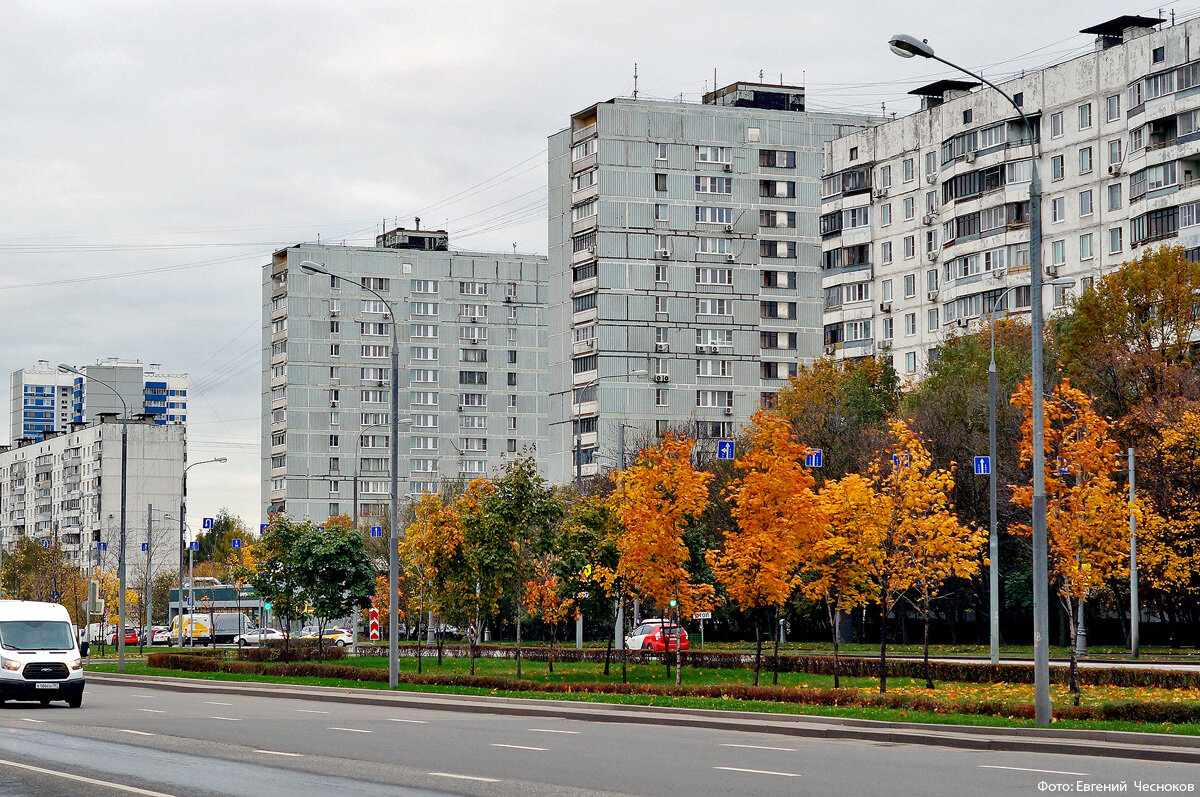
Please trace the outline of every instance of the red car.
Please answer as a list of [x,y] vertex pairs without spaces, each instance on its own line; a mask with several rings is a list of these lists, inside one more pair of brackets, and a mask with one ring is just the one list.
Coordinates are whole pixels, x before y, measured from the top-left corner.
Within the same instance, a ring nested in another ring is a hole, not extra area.
[[[133,628],[125,628],[125,645],[137,645],[139,642],[139,637],[137,629]],[[116,646],[118,639],[117,631],[113,630],[107,637],[107,645]]]
[[656,651],[673,650],[689,650],[689,643],[687,633],[682,627],[668,620],[660,619],[646,619],[625,638],[626,648]]

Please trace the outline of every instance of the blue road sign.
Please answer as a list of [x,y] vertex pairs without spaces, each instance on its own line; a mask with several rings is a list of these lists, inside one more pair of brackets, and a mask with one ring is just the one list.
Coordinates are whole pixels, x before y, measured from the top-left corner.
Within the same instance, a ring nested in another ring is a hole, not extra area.
[[148,543],[141,543],[141,551],[146,552],[147,552],[149,547]]
[[717,459],[720,460],[730,460],[734,459],[734,442],[730,440],[718,440]]
[[1069,475],[1071,472],[1070,463],[1066,460],[1059,457],[1056,461],[1056,472],[1060,475]]
[[819,449],[809,449],[805,456],[805,467],[818,468],[823,466],[823,450]]
[[974,459],[974,471],[975,475],[991,475],[991,464],[989,456],[976,456]]
[[203,518],[202,525],[203,529],[214,529],[214,518],[206,517],[208,518]]
[[191,605],[191,599],[190,594],[189,596],[185,598],[185,604],[189,606]]
[[51,542],[48,538],[40,540],[41,548],[51,548]]
[[242,546],[242,541],[239,537],[231,540],[231,545],[233,549],[240,549]]
[[325,530],[326,527],[323,525],[319,526],[317,526],[317,530],[321,531]]
[[906,453],[902,454],[894,454],[892,458],[892,463],[894,468],[899,468],[908,467],[911,462],[910,455]]
[[198,541],[191,541],[189,544],[189,549],[193,551],[198,551],[199,547]]
[[107,551],[107,543],[103,541],[99,541],[97,544],[97,551]]
[[268,524],[264,523],[260,525],[260,534],[265,533],[268,527]]
[[61,599],[62,595],[61,591],[55,590],[51,592],[50,596],[53,601],[57,601]]
[[374,538],[383,537],[383,530],[381,526],[372,526],[370,530],[370,536]]

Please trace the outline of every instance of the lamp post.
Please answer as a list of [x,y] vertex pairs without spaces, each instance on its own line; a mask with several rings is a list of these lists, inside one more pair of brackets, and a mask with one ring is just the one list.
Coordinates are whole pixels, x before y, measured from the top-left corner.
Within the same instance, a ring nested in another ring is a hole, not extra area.
[[[631,377],[640,377],[648,374],[647,369],[635,369],[623,374],[614,374],[603,376],[599,376],[577,387],[572,387],[568,391],[581,390],[597,385],[602,381],[610,379],[627,379]],[[582,467],[581,442],[582,436],[577,419],[573,419],[575,423],[575,471],[577,491],[582,492]],[[623,441],[624,425],[622,421],[621,433]]]
[[[184,626],[183,611],[184,600],[183,595],[183,577],[185,552],[187,548],[185,531],[187,471],[196,466],[206,464],[227,462],[227,457],[219,457],[190,464],[184,467],[181,477],[181,484],[179,522],[179,566],[178,617],[179,621],[178,638],[180,650],[183,646],[183,630]],[[194,596],[194,578],[191,587]],[[189,571],[189,579],[192,579],[192,575]]]
[[[990,356],[988,372],[988,398],[989,474],[989,557],[990,561],[989,580],[990,661],[994,664],[999,663],[999,550],[997,520],[997,491],[996,408],[997,376],[996,372],[994,322],[997,308],[1004,303],[1008,294],[1023,286],[1011,286],[1001,293],[993,303],[988,316],[990,339]],[[1069,287],[1075,284],[1075,279],[1060,277],[1048,283],[1053,286]]]
[[58,370],[73,373],[81,377],[95,382],[105,387],[115,395],[121,403],[123,410],[123,417],[121,427],[121,475],[120,498],[120,534],[118,568],[118,659],[118,671],[123,673],[125,669],[125,624],[126,602],[125,590],[126,578],[126,543],[127,533],[126,514],[127,492],[127,451],[128,407],[125,400],[115,388],[104,381],[63,364],[59,364]]
[[1032,434],[1032,544],[1034,676],[1035,686],[1035,714],[1038,725],[1049,725],[1052,720],[1052,705],[1049,690],[1048,613],[1048,551],[1044,462],[1043,308],[1042,301],[1040,188],[1038,168],[1039,155],[1032,124],[1015,100],[993,83],[980,75],[937,56],[927,42],[900,33],[890,38],[889,45],[894,53],[907,58],[918,56],[934,60],[976,79],[994,90],[1014,107],[1026,127],[1031,149],[1031,177],[1029,190],[1031,295],[1031,379],[1032,397],[1031,418]]
[[[389,687],[395,689],[398,685],[398,638],[399,610],[397,594],[398,590],[398,550],[399,536],[397,527],[398,513],[398,489],[399,377],[398,324],[391,303],[376,291],[361,282],[356,282],[360,287],[375,296],[385,307],[391,323],[391,423],[390,468],[391,493],[390,502],[389,565]],[[337,280],[348,281],[343,277],[326,270],[322,265],[310,260],[300,261],[300,268],[307,273],[324,275]]]

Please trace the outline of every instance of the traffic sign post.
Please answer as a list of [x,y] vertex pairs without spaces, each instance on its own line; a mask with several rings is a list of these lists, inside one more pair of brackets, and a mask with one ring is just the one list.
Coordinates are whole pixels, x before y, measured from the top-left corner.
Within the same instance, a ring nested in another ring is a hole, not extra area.
[[383,530],[381,526],[372,526],[370,529],[370,536],[373,538],[383,538]]
[[701,651],[704,651],[704,621],[711,618],[711,612],[704,611],[706,612],[695,612],[692,618],[698,620],[700,625],[701,645]]
[[734,460],[734,441],[730,440],[718,440],[717,457],[718,460]]
[[823,449],[809,449],[805,455],[805,466],[811,468],[818,468],[823,466]]
[[198,551],[199,547],[199,542],[194,540],[189,543],[189,550],[194,551]]
[[991,460],[989,456],[976,456],[974,459],[974,475],[991,475]]
[[369,610],[369,638],[373,641],[378,641],[380,638],[379,613],[377,608],[371,607]]

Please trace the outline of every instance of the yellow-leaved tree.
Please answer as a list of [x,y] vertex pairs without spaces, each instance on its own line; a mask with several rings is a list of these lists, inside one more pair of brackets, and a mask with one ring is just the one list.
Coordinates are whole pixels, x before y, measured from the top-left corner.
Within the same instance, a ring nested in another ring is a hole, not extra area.
[[[448,579],[450,562],[462,544],[462,532],[455,506],[443,504],[440,494],[423,494],[414,507],[414,520],[407,528],[404,538],[400,541],[399,554],[406,582],[410,587],[408,602],[410,613],[415,621],[418,673],[422,673],[422,645],[421,622],[429,612],[438,612],[444,616],[451,602],[454,584]],[[441,652],[439,643],[439,664]]]
[[558,627],[569,615],[574,606],[574,600],[564,594],[564,581],[556,572],[556,567],[559,563],[558,557],[552,554],[543,554],[532,563],[532,577],[524,584],[523,595],[524,608],[531,617],[540,618],[550,629],[550,647],[548,659],[548,673],[554,673],[554,646]]
[[[730,512],[737,526],[725,532],[722,551],[709,551],[705,556],[726,593],[743,611],[754,615],[756,635],[754,685],[758,685],[762,650],[761,615],[773,607],[776,618],[798,584],[800,566],[806,549],[817,539],[825,523],[820,506],[812,490],[816,480],[802,462],[808,449],[794,439],[790,423],[780,415],[761,411],[755,414],[748,435],[749,448],[734,462],[741,475],[729,486]],[[774,682],[778,683],[778,637],[775,633]]]
[[[1119,448],[1109,435],[1110,425],[1094,411],[1089,396],[1062,380],[1045,403],[1045,466],[1046,520],[1051,576],[1057,580],[1059,595],[1066,609],[1073,643],[1078,637],[1084,602],[1110,579],[1128,577],[1128,502],[1113,477],[1119,467]],[[1030,463],[1032,456],[1031,387],[1026,379],[1010,401],[1024,412],[1020,450],[1021,464]],[[1070,682],[1076,706],[1080,700],[1076,646],[1070,645]],[[1032,486],[1013,486],[1013,503],[1026,508],[1032,508]],[[1012,526],[1013,533],[1031,535],[1032,527],[1024,524]]]

